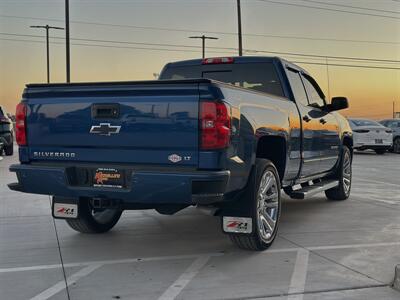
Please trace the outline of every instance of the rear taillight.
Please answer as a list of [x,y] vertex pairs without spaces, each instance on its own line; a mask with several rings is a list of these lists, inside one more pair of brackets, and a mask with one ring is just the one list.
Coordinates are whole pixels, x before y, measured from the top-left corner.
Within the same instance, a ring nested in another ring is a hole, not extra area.
[[352,130],[355,132],[358,133],[368,133],[369,131],[370,130],[362,129],[361,129]]
[[19,146],[23,146],[27,144],[26,131],[26,120],[27,108],[25,104],[23,103],[19,103],[16,108],[16,134],[16,139],[17,143]]
[[393,131],[389,129],[388,129],[384,131],[386,131],[386,133],[393,133]]
[[225,148],[229,145],[230,141],[231,129],[231,125],[230,108],[225,104],[221,102],[203,101],[200,106],[200,119],[201,141],[201,149],[204,150],[221,149]]
[[215,58],[207,58],[202,60],[202,64],[230,64],[234,62],[234,59],[231,57],[219,57]]

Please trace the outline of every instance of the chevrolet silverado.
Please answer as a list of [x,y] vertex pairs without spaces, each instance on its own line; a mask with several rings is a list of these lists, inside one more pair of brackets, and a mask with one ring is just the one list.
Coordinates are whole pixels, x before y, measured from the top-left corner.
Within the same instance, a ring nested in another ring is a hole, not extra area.
[[293,198],[302,199],[322,191],[330,200],[346,200],[350,194],[352,174],[352,132],[347,120],[335,111],[349,107],[345,97],[335,97],[328,103],[323,92],[311,75],[297,65],[276,57],[222,57],[190,60],[170,63],[164,67],[159,80],[149,81],[45,84],[27,84],[16,112],[16,139],[19,145],[19,163],[9,168],[16,173],[19,182],[8,184],[12,190],[52,196],[52,217],[65,219],[71,228],[81,233],[101,233],[110,230],[118,221],[123,211],[133,209],[153,209],[163,214],[172,214],[189,206],[205,208],[221,218],[222,229],[238,247],[253,250],[263,250],[269,247],[276,237],[281,213],[281,190]]

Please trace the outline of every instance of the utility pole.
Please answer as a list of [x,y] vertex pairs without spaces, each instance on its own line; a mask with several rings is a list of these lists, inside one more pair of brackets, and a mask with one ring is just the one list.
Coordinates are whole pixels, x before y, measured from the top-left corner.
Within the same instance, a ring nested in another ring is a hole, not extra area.
[[66,82],[69,83],[70,81],[70,41],[69,22],[69,0],[65,0],[65,22],[66,42]]
[[393,101],[392,108],[393,114],[393,118],[397,117],[396,116],[395,111],[395,101]]
[[50,68],[49,49],[49,29],[65,30],[63,29],[65,28],[58,27],[48,26],[50,25],[47,25],[43,26],[30,26],[30,28],[35,28],[46,29],[46,44],[47,62],[47,83],[50,83]]
[[204,60],[205,56],[205,40],[208,39],[216,40],[219,38],[215,37],[214,37],[202,35],[200,36],[191,36],[188,38],[197,39],[202,39],[202,57]]
[[237,0],[237,4],[238,22],[238,44],[239,56],[241,56],[243,55],[242,40],[242,32],[241,15],[241,7],[240,0]]

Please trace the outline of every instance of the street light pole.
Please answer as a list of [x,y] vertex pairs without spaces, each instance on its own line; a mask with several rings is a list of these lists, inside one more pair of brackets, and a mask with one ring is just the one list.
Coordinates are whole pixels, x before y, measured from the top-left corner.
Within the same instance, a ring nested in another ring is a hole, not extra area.
[[208,39],[216,40],[219,38],[215,37],[214,37],[202,35],[200,36],[191,36],[188,38],[197,39],[202,39],[202,57],[204,60],[205,56],[205,40]]
[[70,40],[69,21],[69,0],[65,0],[65,23],[66,43],[66,82],[69,83],[70,81]]
[[242,42],[242,32],[241,15],[241,9],[240,0],[237,0],[237,4],[238,22],[238,44],[239,56],[241,56],[243,55]]
[[43,26],[29,26],[32,28],[36,28],[45,29],[46,31],[46,54],[47,54],[46,58],[47,62],[47,83],[50,83],[50,60],[49,55],[50,57],[49,50],[49,29],[65,30],[64,29],[64,28],[59,27],[55,27],[47,25]]

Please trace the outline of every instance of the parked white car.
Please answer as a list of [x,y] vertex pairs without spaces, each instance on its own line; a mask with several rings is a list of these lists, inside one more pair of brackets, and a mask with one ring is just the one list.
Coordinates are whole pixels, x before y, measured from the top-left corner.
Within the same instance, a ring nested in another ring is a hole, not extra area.
[[349,123],[353,131],[353,148],[357,150],[363,150],[370,149],[374,150],[378,154],[383,154],[392,147],[393,140],[392,131],[391,129],[384,126],[377,122],[371,120],[363,119],[349,119]]
[[398,119],[389,119],[380,121],[381,124],[391,129],[393,134],[393,147],[391,150],[396,153],[400,153],[400,118],[396,118]]

